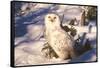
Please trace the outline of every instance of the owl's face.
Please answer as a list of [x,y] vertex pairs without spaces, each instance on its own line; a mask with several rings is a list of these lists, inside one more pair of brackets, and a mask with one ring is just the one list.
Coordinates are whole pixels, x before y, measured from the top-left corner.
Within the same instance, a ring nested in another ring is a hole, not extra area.
[[58,15],[51,13],[53,14],[47,14],[45,18],[45,24],[48,24],[50,27],[50,25],[54,26],[55,25],[59,25],[60,24],[60,20]]

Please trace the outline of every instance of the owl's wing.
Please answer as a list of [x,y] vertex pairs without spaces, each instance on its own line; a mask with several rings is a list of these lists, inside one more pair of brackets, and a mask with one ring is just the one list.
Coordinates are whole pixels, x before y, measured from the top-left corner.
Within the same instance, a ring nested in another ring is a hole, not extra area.
[[46,39],[46,29],[45,27],[43,34]]
[[49,38],[49,34],[47,30],[46,31],[46,27],[44,30],[44,37],[46,40],[46,44],[48,42],[47,39],[49,39],[48,36]]

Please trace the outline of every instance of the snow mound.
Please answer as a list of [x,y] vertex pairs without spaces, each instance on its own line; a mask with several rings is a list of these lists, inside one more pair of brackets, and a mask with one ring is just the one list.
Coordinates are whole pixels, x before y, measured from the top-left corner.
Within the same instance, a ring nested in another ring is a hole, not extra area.
[[44,26],[42,25],[29,25],[27,28],[27,33],[30,39],[35,40],[39,40],[42,35],[43,37],[44,30]]
[[36,41],[28,43],[23,43],[18,46],[16,46],[15,51],[15,65],[17,66],[30,65],[35,65],[48,64],[61,63],[68,63],[69,61],[70,60],[61,61],[63,60],[52,58],[54,59],[49,59],[43,56],[42,52],[41,51],[42,48],[45,42],[46,41]]

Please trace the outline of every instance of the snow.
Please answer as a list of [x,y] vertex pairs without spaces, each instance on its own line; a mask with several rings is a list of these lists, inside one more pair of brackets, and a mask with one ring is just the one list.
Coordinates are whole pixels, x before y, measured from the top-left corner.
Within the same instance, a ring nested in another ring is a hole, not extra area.
[[41,50],[45,41],[41,40],[43,41],[36,41],[27,43],[23,43],[17,46],[16,45],[15,52],[15,59],[16,65],[15,63],[16,66],[25,65],[34,65],[47,64],[60,63],[66,63],[64,62],[68,63],[69,60],[63,61],[59,59],[54,59],[56,58],[51,59],[45,58],[42,53]]
[[43,37],[44,27],[41,25],[30,25],[27,27],[27,31],[29,32],[27,32],[30,39],[39,40],[42,35]]
[[[64,63],[70,63],[85,62],[96,61],[97,56],[96,55],[96,39],[97,31],[96,26],[97,28],[96,24],[93,24],[97,21],[90,21],[90,22],[88,26],[73,26],[77,31],[77,35],[75,36],[75,40],[80,34],[80,36],[84,33],[86,33],[86,37],[85,38],[90,40],[91,44],[91,45],[93,49],[81,55],[74,59],[61,60],[58,58],[59,59],[53,58],[54,59],[49,59],[43,56],[42,51],[41,53],[41,48],[42,50],[43,46],[46,42],[45,38],[44,37],[45,26],[44,25],[44,17],[47,13],[52,12],[58,13],[60,16],[61,18],[62,14],[64,14],[63,25],[67,25],[68,27],[72,27],[69,25],[68,24],[69,20],[70,20],[76,17],[78,21],[79,19],[80,21],[80,17],[82,8],[81,8],[78,6],[61,5],[59,6],[60,5],[48,4],[34,4],[30,3],[30,6],[31,10],[26,12],[26,9],[28,5],[27,2],[25,5],[24,3],[21,9],[24,13],[25,11],[25,15],[17,16],[15,16],[15,31],[16,29],[15,34],[16,32],[15,37],[15,56],[14,54],[15,58],[15,64],[16,66],[33,65],[49,64]],[[89,34],[89,25],[91,25],[92,25],[91,31]]]

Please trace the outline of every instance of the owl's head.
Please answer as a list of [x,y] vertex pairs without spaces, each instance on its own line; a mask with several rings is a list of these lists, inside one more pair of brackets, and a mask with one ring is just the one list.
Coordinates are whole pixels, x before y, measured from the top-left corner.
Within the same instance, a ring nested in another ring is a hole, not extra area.
[[51,14],[47,14],[45,17],[45,23],[48,27],[49,26],[51,25],[52,27],[55,26],[59,26],[60,24],[60,19],[58,15],[53,13],[49,13]]

